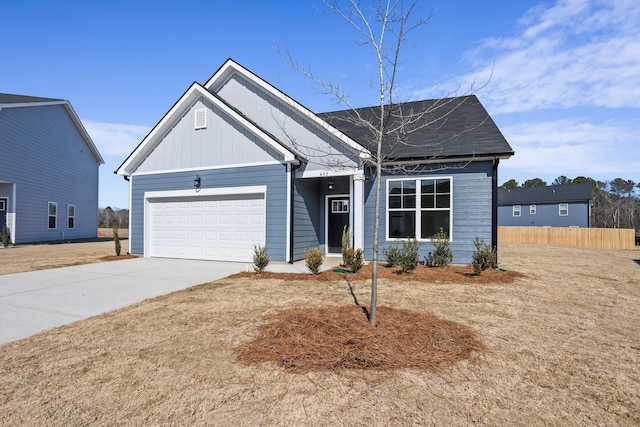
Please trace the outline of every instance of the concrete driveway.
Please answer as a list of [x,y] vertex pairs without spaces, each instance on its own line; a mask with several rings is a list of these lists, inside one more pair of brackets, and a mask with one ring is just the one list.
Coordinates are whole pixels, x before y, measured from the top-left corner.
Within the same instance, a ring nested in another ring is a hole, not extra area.
[[5,275],[0,275],[0,344],[24,338],[39,332],[126,306],[143,300],[211,281],[251,268],[249,264],[239,263],[152,258],[136,258],[126,260],[99,263]]

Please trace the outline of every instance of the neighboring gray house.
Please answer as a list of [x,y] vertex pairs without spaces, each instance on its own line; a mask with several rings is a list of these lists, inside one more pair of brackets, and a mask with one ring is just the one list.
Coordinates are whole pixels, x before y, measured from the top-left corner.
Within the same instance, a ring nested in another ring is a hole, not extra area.
[[104,161],[69,102],[65,100],[6,94],[0,94],[0,227],[6,223],[11,233],[12,243],[37,242],[96,237],[97,233],[98,189],[98,168]]
[[593,189],[591,183],[571,184],[509,189],[498,189],[498,221],[500,226],[540,226],[563,227],[578,227],[589,228],[591,223],[591,210],[593,202]]
[[[351,110],[317,115],[229,58],[203,86],[194,82],[116,171],[130,181],[130,252],[147,256],[239,261],[251,262],[254,245],[266,245],[272,261],[302,260],[306,249],[319,246],[330,256],[340,256],[342,227],[350,224],[353,246],[365,249],[365,257],[372,258],[375,169],[371,161],[372,146],[363,129],[346,120]],[[393,112],[430,109],[429,118],[446,117],[440,121],[423,126],[396,148],[391,136],[385,142],[385,150],[390,154],[385,165],[398,171],[383,175],[380,217],[382,244],[415,236],[420,241],[422,256],[434,249],[429,238],[442,227],[449,233],[455,263],[470,263],[474,237],[497,243],[497,171],[499,160],[513,156],[513,151],[475,96],[398,104]],[[359,113],[373,120],[376,109],[360,109]]]

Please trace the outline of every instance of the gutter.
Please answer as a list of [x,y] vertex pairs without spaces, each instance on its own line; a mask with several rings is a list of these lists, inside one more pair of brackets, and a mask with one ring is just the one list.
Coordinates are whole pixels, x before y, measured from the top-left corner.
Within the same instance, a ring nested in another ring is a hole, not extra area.
[[289,259],[286,261],[291,264],[294,262],[294,199],[294,190],[295,174],[295,170],[300,168],[302,166],[302,162],[299,161],[298,163],[290,163],[291,170],[290,195],[290,213],[289,211],[290,220],[289,247]]
[[496,156],[493,162],[492,187],[492,245],[495,249],[497,255],[498,245],[498,166],[500,161],[500,157]]

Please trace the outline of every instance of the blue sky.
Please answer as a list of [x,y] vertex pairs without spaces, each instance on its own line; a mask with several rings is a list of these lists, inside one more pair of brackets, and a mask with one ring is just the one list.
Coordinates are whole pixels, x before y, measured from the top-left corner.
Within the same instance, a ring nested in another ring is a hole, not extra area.
[[[0,92],[69,99],[106,161],[100,172],[100,206],[128,208],[128,184],[113,172],[194,81],[204,83],[229,56],[311,109],[318,112],[342,109],[282,60],[276,49],[289,51],[301,65],[310,67],[318,76],[336,81],[346,88],[356,106],[376,104],[377,96],[365,83],[375,77],[375,62],[368,49],[355,45],[359,37],[337,17],[320,13],[324,9],[320,0],[262,1],[135,0],[85,1],[7,0],[0,2]],[[422,18],[436,11],[429,23],[411,35],[399,72],[399,98],[412,100],[475,92],[517,153],[501,163],[499,182],[539,177],[550,183],[559,175],[571,177],[582,175],[606,181],[619,177],[640,182],[640,3],[636,0],[477,1],[473,0],[422,0],[413,16]]]

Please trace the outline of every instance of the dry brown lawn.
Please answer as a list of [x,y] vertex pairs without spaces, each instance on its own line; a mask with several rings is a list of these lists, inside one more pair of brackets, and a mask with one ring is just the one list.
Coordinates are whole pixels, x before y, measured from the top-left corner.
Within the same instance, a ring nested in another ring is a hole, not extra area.
[[432,315],[473,328],[487,350],[472,353],[470,358],[435,372],[416,369],[376,370],[339,369],[332,371],[293,372],[274,363],[246,364],[238,360],[237,350],[253,339],[269,317],[289,308],[341,307],[369,300],[369,284],[359,280],[352,283],[353,296],[345,280],[313,281],[239,277],[229,278],[158,298],[0,346],[0,424],[5,425],[371,425],[640,425],[640,252],[503,244],[500,251],[501,268],[525,274],[511,283],[441,283],[384,279],[379,284],[380,305]]

